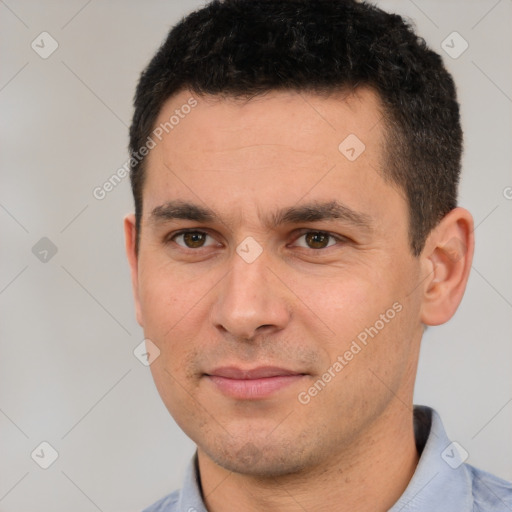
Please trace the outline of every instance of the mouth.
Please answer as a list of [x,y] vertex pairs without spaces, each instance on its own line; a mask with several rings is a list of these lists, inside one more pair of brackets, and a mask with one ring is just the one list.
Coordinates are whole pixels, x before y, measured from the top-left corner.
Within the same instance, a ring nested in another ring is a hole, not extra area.
[[216,368],[204,376],[221,392],[225,395],[240,400],[260,400],[271,396],[289,386],[298,382],[304,378],[306,374],[282,368],[268,366],[249,369],[244,369],[236,367],[224,367]]

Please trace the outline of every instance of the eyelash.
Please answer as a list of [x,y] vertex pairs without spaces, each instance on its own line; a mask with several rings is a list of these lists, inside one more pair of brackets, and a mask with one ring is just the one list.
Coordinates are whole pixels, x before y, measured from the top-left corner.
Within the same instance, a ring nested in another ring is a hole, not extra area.
[[[321,248],[299,247],[302,249],[317,252],[330,248],[336,245],[347,243],[349,239],[340,235],[335,235],[329,232],[320,230],[313,230],[309,229],[307,230],[301,230],[300,234],[292,240],[294,243],[301,238],[308,234],[316,234],[325,235],[332,239],[334,239],[337,243]],[[173,233],[165,238],[165,243],[173,242],[183,250],[196,251],[210,246],[201,246],[197,248],[191,248],[176,243],[175,239],[188,233],[194,233],[203,234],[215,238],[206,231],[197,229],[186,229]]]

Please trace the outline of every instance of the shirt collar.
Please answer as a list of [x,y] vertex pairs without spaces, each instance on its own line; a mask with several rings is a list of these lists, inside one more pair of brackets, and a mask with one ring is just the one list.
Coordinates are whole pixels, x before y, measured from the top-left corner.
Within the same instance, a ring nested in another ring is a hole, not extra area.
[[207,512],[207,511],[202,498],[202,492],[200,487],[198,461],[196,452],[193,458],[187,467],[182,488],[179,496],[178,509],[179,512]]
[[455,443],[449,441],[439,415],[432,409],[422,406],[416,406],[414,410],[414,419],[416,443],[419,448],[424,444],[418,465],[413,476],[406,489],[396,504],[388,512],[427,512],[433,510],[437,512],[469,511],[473,509],[472,504],[471,477]]

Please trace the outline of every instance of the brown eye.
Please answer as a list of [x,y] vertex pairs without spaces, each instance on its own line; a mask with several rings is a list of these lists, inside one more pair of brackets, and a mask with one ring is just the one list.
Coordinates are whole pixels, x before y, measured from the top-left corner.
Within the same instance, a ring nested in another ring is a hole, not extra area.
[[325,249],[338,243],[343,241],[345,237],[338,237],[327,232],[321,231],[307,231],[297,238],[293,244],[294,246],[303,248],[308,249],[318,250]]
[[322,249],[329,246],[329,242],[332,237],[329,234],[321,232],[310,232],[304,235],[305,241],[309,248],[316,249]]
[[171,239],[179,245],[186,248],[194,249],[203,247],[207,245],[211,245],[211,243],[205,244],[209,236],[207,233],[200,231],[188,231],[176,235]]
[[203,246],[206,238],[206,234],[199,232],[188,232],[183,235],[183,239],[186,245],[191,248],[195,248]]

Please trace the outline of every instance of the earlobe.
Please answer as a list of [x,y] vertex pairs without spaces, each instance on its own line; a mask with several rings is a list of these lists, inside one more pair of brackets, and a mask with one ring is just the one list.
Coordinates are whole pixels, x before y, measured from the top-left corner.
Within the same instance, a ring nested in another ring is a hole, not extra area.
[[430,234],[425,245],[422,255],[424,272],[423,276],[424,282],[421,315],[422,322],[427,325],[439,325],[448,321],[455,313],[462,299],[470,272],[474,248],[473,220],[471,214],[463,208],[456,208],[445,216]]
[[135,216],[134,214],[129,214],[124,219],[125,247],[126,253],[130,268],[133,292],[136,311],[136,317],[139,324],[143,327],[139,294],[138,258],[136,247],[137,234]]

